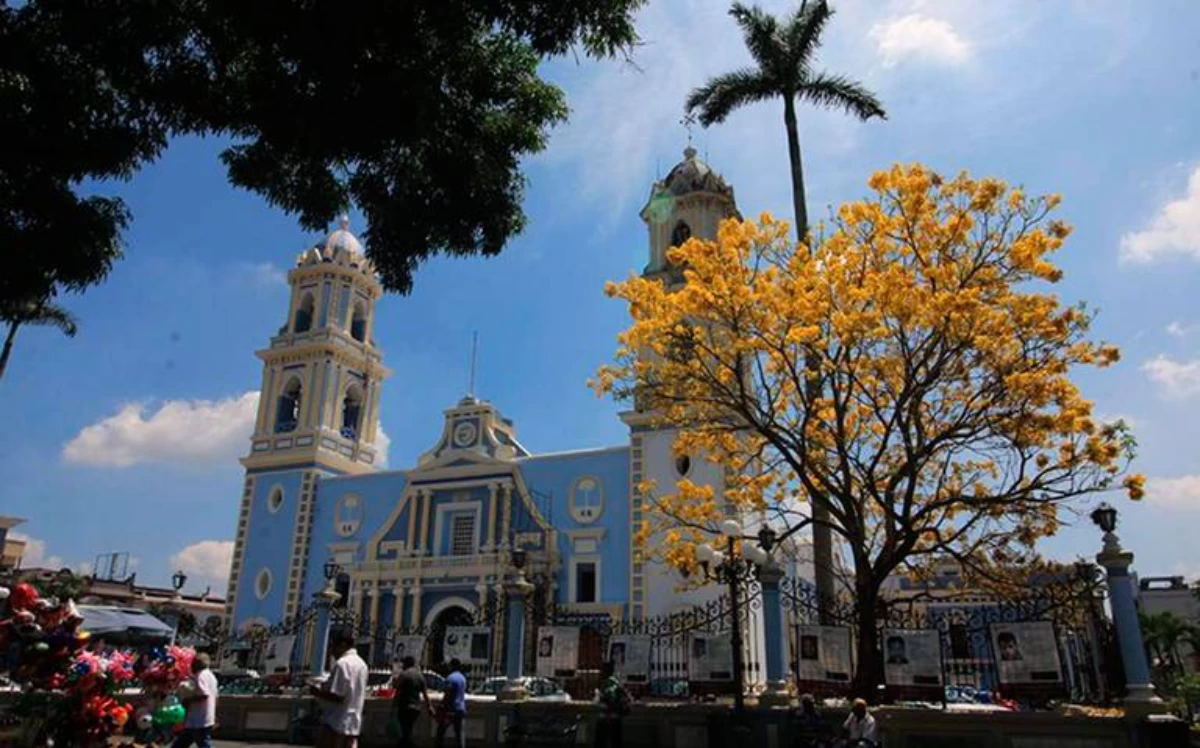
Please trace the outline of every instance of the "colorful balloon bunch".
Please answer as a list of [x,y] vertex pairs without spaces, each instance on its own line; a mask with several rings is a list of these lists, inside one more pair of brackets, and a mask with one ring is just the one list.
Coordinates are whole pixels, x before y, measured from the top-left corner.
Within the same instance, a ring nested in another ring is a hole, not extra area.
[[174,646],[168,647],[155,647],[146,654],[145,667],[139,674],[146,694],[165,695],[173,692],[192,675],[192,663],[196,653],[192,649]]
[[7,615],[0,617],[0,651],[3,655],[0,671],[8,670],[13,680],[33,688],[49,689],[61,686],[61,678],[70,668],[77,653],[87,644],[90,635],[81,629],[82,618],[72,601],[60,602],[54,599],[41,599],[35,588],[26,583],[19,583],[10,591],[1,587],[0,600],[7,598]]

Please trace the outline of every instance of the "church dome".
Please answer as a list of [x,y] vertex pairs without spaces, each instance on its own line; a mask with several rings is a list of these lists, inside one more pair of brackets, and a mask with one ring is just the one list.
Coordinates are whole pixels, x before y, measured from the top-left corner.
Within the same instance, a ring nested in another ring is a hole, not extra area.
[[680,196],[694,192],[711,192],[732,197],[732,188],[728,186],[724,179],[706,163],[698,158],[696,150],[689,146],[684,151],[684,160],[675,165],[660,184],[673,195]]
[[324,249],[327,256],[331,256],[339,250],[347,251],[359,255],[365,254],[359,239],[349,230],[349,217],[343,215],[339,222],[339,228],[335,230],[329,235],[324,244]]

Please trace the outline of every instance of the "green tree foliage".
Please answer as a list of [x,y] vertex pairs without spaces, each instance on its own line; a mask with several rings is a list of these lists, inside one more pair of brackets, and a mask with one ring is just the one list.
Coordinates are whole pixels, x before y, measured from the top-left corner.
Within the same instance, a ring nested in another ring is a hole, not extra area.
[[495,255],[524,225],[522,159],[545,148],[548,130],[568,115],[562,91],[538,77],[539,60],[576,49],[597,57],[631,50],[637,39],[632,16],[645,0],[254,0],[35,0],[12,4],[0,0],[0,226],[6,269],[0,280],[0,306],[44,303],[63,291],[79,291],[104,279],[119,255],[119,239],[131,216],[120,200],[90,195],[82,187],[88,180],[126,178],[160,155],[173,134],[221,135],[234,142],[222,155],[232,184],[257,192],[314,231],[352,203],[367,217],[366,245],[389,291],[409,292],[415,267],[432,254]]

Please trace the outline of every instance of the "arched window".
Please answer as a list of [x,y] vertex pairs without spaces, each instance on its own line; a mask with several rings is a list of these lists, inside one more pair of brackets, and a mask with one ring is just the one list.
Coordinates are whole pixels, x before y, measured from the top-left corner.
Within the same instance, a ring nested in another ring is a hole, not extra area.
[[678,247],[684,244],[692,235],[691,229],[687,223],[683,221],[679,221],[673,229],[671,237],[671,246]]
[[350,328],[351,337],[360,342],[365,341],[366,325],[367,321],[366,306],[362,301],[358,301],[354,307]]
[[362,390],[357,384],[352,384],[346,391],[342,404],[342,419],[340,431],[342,436],[347,439],[353,440],[357,439],[360,425],[363,399]]
[[293,432],[298,426],[302,397],[302,390],[299,378],[293,378],[288,382],[278,400],[275,429],[276,433]]
[[312,293],[306,293],[296,311],[293,329],[294,333],[301,333],[309,331],[311,329],[314,316],[315,306],[315,301]]

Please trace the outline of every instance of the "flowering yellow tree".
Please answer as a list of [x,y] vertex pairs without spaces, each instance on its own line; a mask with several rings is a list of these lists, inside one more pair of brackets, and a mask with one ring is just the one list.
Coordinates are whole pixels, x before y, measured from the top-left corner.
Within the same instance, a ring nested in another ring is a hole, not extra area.
[[723,465],[729,477],[723,496],[683,479],[675,486],[643,486],[657,509],[639,531],[665,559],[685,570],[695,563],[695,545],[712,537],[730,510],[766,516],[784,534],[810,524],[809,496],[828,496],[831,528],[850,558],[857,615],[860,672],[875,672],[876,610],[882,581],[895,572],[921,573],[932,560],[955,559],[968,569],[986,574],[1031,557],[1036,540],[1055,533],[1071,500],[1123,486],[1131,498],[1141,498],[1143,478],[1126,472],[1135,446],[1123,423],[1099,424],[1070,376],[1077,366],[1107,366],[1118,359],[1117,349],[1087,339],[1092,316],[1083,305],[1066,307],[1044,289],[1062,276],[1050,259],[1070,233],[1069,227],[1049,217],[1059,197],[1030,197],[993,179],[943,178],[920,166],[895,167],[870,178],[871,198],[843,206],[807,247],[788,241],[788,225],[764,215],[756,222],[725,221],[715,242],[693,238],[668,254],[686,280],[673,288],[638,276],[606,288],[609,295],[627,300],[634,323],[621,336],[615,364],[602,367],[592,386],[623,399],[628,398],[662,425],[680,429],[675,450]]

